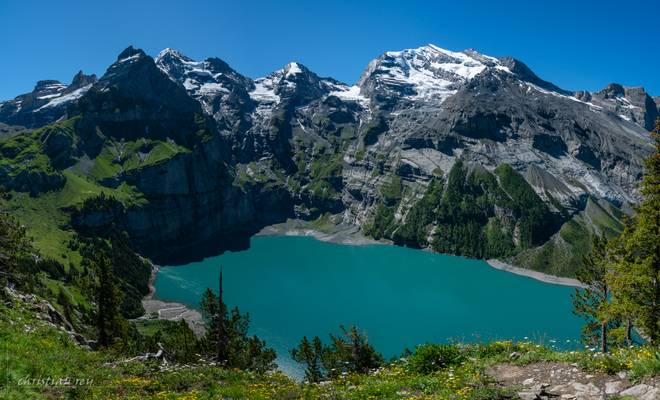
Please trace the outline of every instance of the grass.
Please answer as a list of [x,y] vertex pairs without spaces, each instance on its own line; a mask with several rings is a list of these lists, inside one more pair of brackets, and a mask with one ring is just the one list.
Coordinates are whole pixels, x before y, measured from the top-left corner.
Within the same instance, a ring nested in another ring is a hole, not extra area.
[[335,230],[336,226],[332,219],[332,214],[328,213],[321,214],[316,220],[311,221],[311,226],[316,230],[326,233],[331,233]]
[[168,160],[178,154],[184,152],[190,152],[187,149],[174,143],[164,142],[159,142],[149,153],[143,165],[143,166],[150,165],[155,165],[163,162]]
[[135,325],[139,333],[146,336],[152,336],[165,326],[165,320],[155,319],[146,319],[144,320],[136,320]]
[[[481,400],[510,398],[511,393],[495,384],[485,372],[490,365],[506,362],[522,365],[544,361],[577,363],[586,371],[614,373],[623,370],[631,371],[633,379],[660,374],[660,354],[646,347],[620,349],[606,356],[586,351],[561,352],[535,344],[503,341],[465,345],[426,345],[418,347],[411,355],[391,362],[368,374],[349,373],[329,382],[311,384],[296,382],[278,372],[264,374],[219,368],[209,364],[165,365],[155,362],[124,362],[127,357],[108,351],[88,351],[73,344],[66,334],[36,319],[28,305],[16,301],[0,305],[0,338],[6,369],[0,377],[0,391],[5,399],[79,398],[86,399],[124,398],[147,399],[316,399],[320,398],[355,399],[428,399]],[[70,386],[34,384],[23,385],[27,379],[65,378],[82,384]],[[138,328],[142,333],[153,334],[162,322],[158,321],[140,321]],[[445,361],[438,364],[439,355]]]
[[28,175],[26,174],[49,176],[56,176],[60,174],[51,166],[49,157],[43,151],[40,138],[41,130],[24,133],[10,138],[0,143],[0,170],[6,171],[5,174],[11,180],[20,175]]
[[604,234],[609,238],[619,235],[623,230],[624,226],[622,222],[623,217],[621,211],[616,209],[613,205],[606,203],[607,209],[595,200],[590,198],[585,209],[585,212],[595,226]]
[[26,226],[29,235],[33,240],[34,245],[44,257],[51,258],[58,261],[67,266],[71,263],[76,266],[80,265],[81,257],[79,253],[68,248],[67,243],[75,237],[75,233],[69,225],[69,216],[64,209],[80,206],[85,199],[98,195],[103,192],[129,204],[144,204],[144,199],[131,187],[124,184],[115,189],[104,187],[70,171],[64,171],[66,182],[63,188],[56,192],[48,192],[32,198],[28,193],[20,192],[11,192],[11,198],[7,203],[8,211],[17,217],[22,224]]
[[90,173],[96,180],[100,180],[114,177],[121,173],[160,164],[169,160],[178,154],[183,153],[189,153],[190,150],[173,142],[146,139],[142,138],[134,141],[111,141],[103,148],[101,152],[94,160]]
[[380,192],[384,199],[386,203],[392,205],[397,203],[401,199],[403,190],[402,178],[396,175],[392,175],[388,181],[380,187]]
[[[59,280],[51,279],[43,275],[40,280],[43,285],[47,288],[50,293],[50,298],[56,299],[60,291],[64,291],[68,295],[71,300],[71,305],[75,308],[87,312],[92,312],[92,306],[88,298],[82,294],[78,288],[74,286],[65,284],[65,283]],[[53,306],[63,313],[64,311],[59,304],[53,302]]]
[[101,152],[94,160],[94,164],[90,171],[90,175],[96,179],[100,180],[113,177],[119,173],[121,169],[119,165],[113,162],[115,155],[111,149],[107,147],[104,147]]

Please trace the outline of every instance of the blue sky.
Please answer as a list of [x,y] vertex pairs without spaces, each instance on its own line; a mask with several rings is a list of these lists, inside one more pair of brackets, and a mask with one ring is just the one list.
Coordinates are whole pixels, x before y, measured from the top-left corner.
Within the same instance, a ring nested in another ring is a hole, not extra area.
[[0,99],[6,99],[31,90],[38,79],[57,79],[68,83],[78,69],[101,75],[122,49],[131,43],[154,56],[164,47],[172,47],[193,58],[219,57],[243,74],[254,78],[264,75],[293,60],[301,62],[320,75],[333,77],[353,84],[369,61],[385,51],[416,47],[429,43],[452,50],[471,48],[492,56],[510,55],[523,61],[540,76],[570,90],[598,90],[611,81],[630,86],[642,85],[653,95],[660,95],[660,0],[543,1],[370,1],[251,1],[247,0],[221,1],[190,0],[177,2],[167,0],[53,1],[0,0],[0,52],[3,56],[0,66]]

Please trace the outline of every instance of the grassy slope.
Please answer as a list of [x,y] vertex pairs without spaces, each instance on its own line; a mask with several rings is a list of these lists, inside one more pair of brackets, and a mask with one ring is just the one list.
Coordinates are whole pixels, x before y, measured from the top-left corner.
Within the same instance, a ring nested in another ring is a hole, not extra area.
[[64,211],[66,208],[79,206],[86,199],[100,194],[104,192],[115,197],[119,200],[130,202],[137,201],[139,195],[130,187],[123,185],[115,189],[104,187],[70,171],[65,171],[66,184],[60,191],[44,193],[36,197],[31,197],[28,193],[12,192],[11,198],[8,202],[8,211],[15,215],[28,230],[28,234],[33,240],[35,246],[44,257],[51,258],[61,262],[67,268],[71,262],[74,266],[80,265],[80,255],[77,251],[73,251],[66,246],[67,242],[73,238],[74,233],[69,226],[69,215]]
[[592,238],[595,232],[610,238],[621,232],[623,228],[623,213],[609,204],[598,202],[590,198],[587,203],[585,210],[579,213],[563,225],[558,233],[542,246],[525,251],[519,254],[512,259],[513,264],[546,273],[561,276],[573,277],[577,266],[581,261],[583,256],[589,252]]
[[[75,233],[69,225],[69,215],[65,212],[66,208],[79,206],[86,199],[104,192],[124,201],[133,202],[140,198],[131,188],[123,185],[116,189],[105,188],[85,178],[70,171],[65,171],[66,184],[60,191],[44,193],[37,197],[31,197],[28,193],[11,192],[11,198],[6,204],[8,211],[16,217],[25,226],[34,246],[38,250],[42,257],[57,260],[64,266],[65,270],[72,268],[79,268],[82,258],[79,252],[68,247],[68,242],[75,238]],[[91,307],[88,300],[74,287],[63,282],[49,278],[44,275],[40,277],[42,282],[49,289],[55,299],[60,291],[65,291],[75,304],[87,309]]]
[[0,159],[0,168],[7,168],[10,178],[25,170],[38,171],[48,174],[62,174],[67,181],[61,190],[42,193],[35,197],[23,192],[13,192],[7,208],[25,225],[37,248],[44,257],[55,259],[68,267],[70,263],[76,266],[80,264],[80,256],[77,252],[69,250],[66,245],[73,233],[68,226],[68,216],[64,209],[78,206],[87,198],[104,193],[131,204],[142,204],[146,201],[135,189],[125,184],[115,188],[99,185],[99,180],[116,176],[119,172],[147,167],[161,163],[181,153],[190,151],[185,148],[169,142],[142,139],[130,142],[119,142],[109,139],[100,153],[95,159],[89,160],[84,157],[76,164],[62,171],[55,171],[43,149],[42,137],[50,131],[64,133],[72,138],[74,146],[78,146],[76,130],[76,117],[32,131],[26,131],[18,135],[0,141],[0,149],[3,153]]
[[98,180],[115,177],[120,173],[155,165],[165,162],[178,154],[191,152],[190,150],[184,147],[171,142],[147,139],[139,139],[134,141],[121,141],[109,140],[100,153],[94,160],[89,175]]
[[[0,304],[0,342],[5,370],[0,376],[0,394],[7,399],[31,399],[68,397],[90,399],[121,398],[150,399],[201,399],[222,398],[255,400],[260,399],[336,398],[347,399],[498,399],[507,394],[491,381],[484,371],[489,365],[510,361],[510,353],[519,353],[514,363],[525,364],[542,361],[559,361],[577,363],[585,370],[613,373],[622,370],[630,370],[634,378],[657,374],[660,369],[660,356],[646,348],[618,350],[612,356],[604,357],[588,352],[559,352],[531,343],[496,342],[472,345],[456,345],[465,357],[463,363],[426,374],[412,372],[404,360],[397,360],[371,374],[349,374],[327,383],[318,385],[300,384],[279,373],[259,374],[243,371],[221,369],[208,365],[174,365],[164,366],[156,362],[126,362],[111,352],[96,352],[85,350],[74,345],[64,333],[36,319],[24,303],[15,301],[9,306]],[[91,380],[91,384],[75,387],[32,385],[18,385],[20,378],[49,378],[57,379],[67,377],[71,380]]]

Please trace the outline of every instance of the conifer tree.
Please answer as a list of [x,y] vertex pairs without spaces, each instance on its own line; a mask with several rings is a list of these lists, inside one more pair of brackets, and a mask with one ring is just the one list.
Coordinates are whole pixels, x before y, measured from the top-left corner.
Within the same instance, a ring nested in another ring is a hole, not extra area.
[[297,348],[291,350],[291,354],[294,360],[306,365],[306,378],[313,383],[326,378],[335,378],[344,372],[351,372],[366,373],[380,366],[384,358],[368,342],[367,337],[354,326],[347,329],[343,325],[339,327],[343,333],[339,335],[330,334],[330,345],[323,345],[317,336],[311,342],[304,336]]
[[583,259],[582,263],[576,271],[576,277],[586,287],[576,289],[572,297],[573,299],[574,313],[582,317],[587,321],[583,329],[583,341],[588,344],[598,343],[602,353],[607,353],[607,344],[608,326],[611,321],[609,311],[609,285],[606,279],[608,265],[606,240],[596,234],[593,238],[591,251]]
[[652,135],[654,142],[654,153],[646,160],[646,169],[641,188],[643,199],[637,210],[634,220],[628,223],[617,244],[616,260],[608,279],[613,290],[615,310],[628,312],[634,324],[653,345],[660,346],[660,118]]
[[305,378],[308,382],[317,383],[323,379],[323,374],[321,364],[321,359],[323,351],[323,347],[320,338],[317,336],[313,338],[312,342],[309,341],[305,335],[299,344],[297,348],[292,349],[290,353],[294,361],[301,363],[305,365]]
[[[21,280],[18,276],[20,273],[19,265],[22,259],[26,258],[32,250],[30,242],[27,237],[25,228],[13,217],[6,213],[0,211],[0,296],[4,295],[4,288],[8,283],[13,281],[15,283]],[[0,190],[0,197],[2,194],[2,190]]]
[[110,346],[113,342],[115,338],[122,336],[123,321],[119,313],[120,295],[109,258],[103,253],[99,253],[95,261],[99,281],[97,291],[97,304],[98,308],[96,322],[98,332],[99,346],[104,347]]
[[204,339],[206,352],[212,353],[219,362],[228,367],[260,371],[266,371],[273,368],[276,355],[275,351],[267,347],[265,342],[257,337],[248,335],[249,321],[249,314],[241,314],[237,307],[229,311],[222,297],[222,272],[219,281],[219,295],[217,296],[207,287],[200,302],[202,313],[208,324],[207,334]]

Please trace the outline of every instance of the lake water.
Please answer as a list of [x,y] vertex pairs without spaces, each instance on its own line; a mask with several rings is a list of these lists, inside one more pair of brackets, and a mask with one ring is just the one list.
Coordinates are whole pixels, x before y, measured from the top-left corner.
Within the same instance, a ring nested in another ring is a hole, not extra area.
[[571,311],[570,287],[549,284],[494,269],[481,261],[386,245],[351,246],[321,242],[309,237],[277,236],[257,236],[252,238],[250,250],[228,253],[183,266],[161,268],[155,280],[156,297],[163,300],[180,302],[196,308],[202,293],[208,286],[217,291],[219,268],[222,263],[226,304],[251,314],[251,332],[266,340],[278,353],[278,363],[285,372],[296,374],[299,370],[287,353],[305,335],[327,339],[327,334],[338,332],[340,324],[349,325],[354,324],[367,333],[370,343],[387,357],[400,354],[405,348],[428,342],[469,341],[500,339],[527,339],[565,348],[574,347],[579,336],[581,322]]

